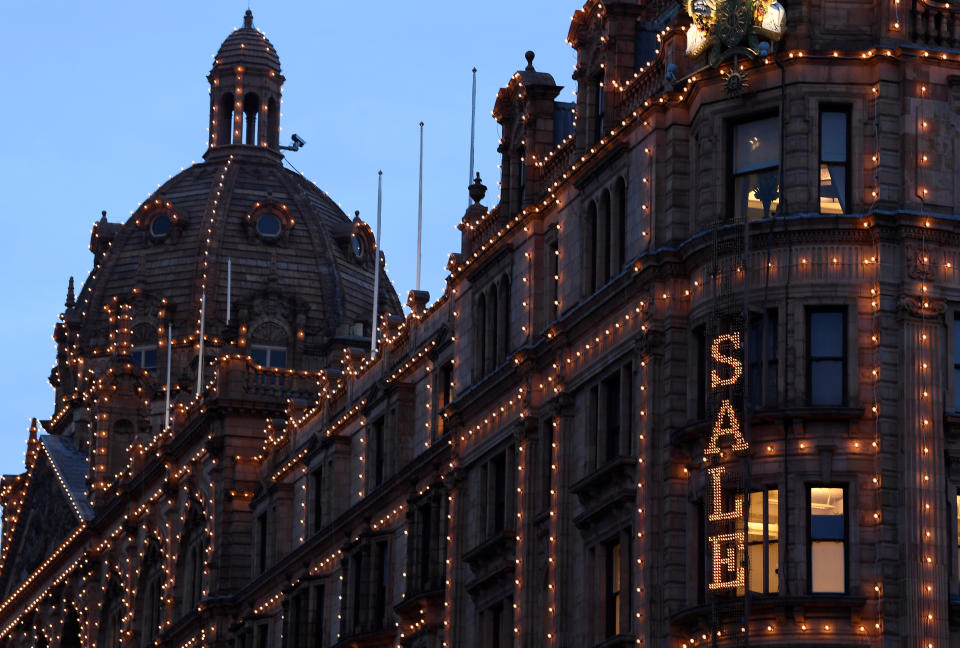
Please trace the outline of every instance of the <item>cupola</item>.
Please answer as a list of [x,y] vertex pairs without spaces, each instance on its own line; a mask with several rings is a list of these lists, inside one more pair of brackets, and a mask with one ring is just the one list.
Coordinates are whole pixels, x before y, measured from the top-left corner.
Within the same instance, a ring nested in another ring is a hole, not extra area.
[[211,87],[210,92],[209,153],[230,146],[252,146],[279,152],[279,127],[281,88],[285,78],[281,74],[279,58],[273,45],[260,31],[254,28],[252,12],[248,9],[245,13],[242,26],[227,37],[216,54],[213,67],[208,77]]

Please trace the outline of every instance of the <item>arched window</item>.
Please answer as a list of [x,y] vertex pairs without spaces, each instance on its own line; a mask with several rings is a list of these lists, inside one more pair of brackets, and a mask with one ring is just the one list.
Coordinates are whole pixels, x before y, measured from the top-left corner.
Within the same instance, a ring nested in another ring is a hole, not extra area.
[[603,285],[607,283],[612,275],[613,260],[612,255],[612,230],[610,191],[604,190],[601,196],[598,214],[598,236],[597,248],[598,254],[598,284]]
[[200,504],[194,500],[190,503],[187,519],[181,539],[181,548],[179,560],[179,576],[176,581],[180,584],[181,612],[184,616],[194,610],[202,597],[203,555],[205,535],[205,523]]
[[497,327],[498,319],[498,306],[496,285],[490,287],[487,294],[487,318],[485,324],[485,329],[487,336],[485,363],[484,373],[489,373],[497,365],[498,355]]
[[505,359],[510,350],[509,339],[510,313],[510,294],[509,279],[505,276],[500,280],[498,300],[499,304],[498,309],[500,319],[497,326],[498,329],[496,334],[499,346],[498,361]]
[[162,557],[156,543],[151,542],[146,552],[141,565],[140,581],[138,585],[138,598],[136,614],[137,629],[138,637],[133,645],[145,648],[152,645],[158,633],[163,619],[164,603],[162,593],[164,579]]
[[231,144],[232,140],[231,136],[232,132],[234,101],[235,101],[233,93],[225,93],[221,98],[218,108],[216,119],[217,119],[217,145],[227,145]]
[[81,641],[80,634],[81,630],[78,618],[76,612],[71,608],[68,613],[62,628],[60,646],[62,648],[81,648]]
[[251,336],[250,356],[254,362],[264,367],[286,368],[288,364],[287,359],[288,338],[285,330],[278,324],[271,322],[260,324],[254,331]]
[[615,256],[615,266],[616,270],[621,269],[626,261],[626,244],[627,236],[626,213],[626,188],[623,178],[618,178],[615,184],[614,195],[614,220],[615,242],[614,248]]
[[244,116],[244,130],[245,134],[243,144],[258,146],[257,137],[257,127],[260,103],[258,95],[254,93],[247,93],[244,98],[243,108]]
[[587,212],[584,222],[584,229],[583,244],[584,248],[583,261],[584,293],[588,295],[594,292],[598,286],[596,273],[597,261],[597,207],[595,202],[591,201],[588,205]]
[[120,648],[123,634],[122,625],[124,615],[123,598],[123,593],[118,581],[119,576],[113,575],[109,581],[103,601],[101,613],[100,640],[97,645],[101,648]]
[[476,327],[477,344],[475,351],[475,365],[477,368],[477,376],[479,377],[485,373],[486,369],[486,365],[485,361],[486,355],[486,343],[487,339],[486,330],[486,297],[482,293],[477,300],[477,311],[474,320]]

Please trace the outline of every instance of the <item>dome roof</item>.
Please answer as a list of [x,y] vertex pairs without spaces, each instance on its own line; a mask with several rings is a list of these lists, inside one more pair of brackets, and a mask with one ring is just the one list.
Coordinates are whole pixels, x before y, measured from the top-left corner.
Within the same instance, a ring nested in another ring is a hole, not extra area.
[[224,40],[216,55],[215,65],[225,65],[229,66],[240,65],[261,65],[276,71],[280,71],[280,61],[276,50],[263,33],[253,27],[253,19],[252,12],[248,9],[245,14],[243,27],[235,30]]
[[[206,334],[227,339],[245,338],[236,326],[248,326],[252,344],[257,325],[264,325],[267,337],[284,334],[291,345],[300,344],[298,369],[322,369],[333,352],[369,336],[374,282],[374,246],[369,227],[360,220],[347,217],[323,191],[263,150],[235,148],[228,157],[191,166],[162,185],[125,223],[108,223],[104,218],[94,226],[90,245],[95,257],[94,268],[66,316],[86,349],[107,349],[113,340],[119,304],[130,304],[134,345],[138,328],[148,336],[160,326],[161,314],[172,319],[174,337],[197,334],[201,293],[206,292]],[[402,313],[400,301],[381,266],[378,312]],[[230,299],[232,317],[228,324],[228,258],[231,266]]]

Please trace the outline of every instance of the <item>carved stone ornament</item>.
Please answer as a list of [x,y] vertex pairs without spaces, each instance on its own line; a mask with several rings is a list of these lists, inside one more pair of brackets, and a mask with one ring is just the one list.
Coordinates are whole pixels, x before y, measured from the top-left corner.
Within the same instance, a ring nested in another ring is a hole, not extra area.
[[944,299],[928,297],[922,297],[910,295],[902,295],[899,300],[899,308],[911,316],[921,318],[932,318],[942,316],[946,311],[946,302]]
[[925,255],[919,247],[908,244],[906,251],[907,270],[910,277],[919,280],[933,280],[935,276],[932,263],[929,254]]
[[785,32],[786,22],[786,11],[777,0],[686,0],[686,10],[692,22],[687,32],[687,55],[694,59],[710,49],[709,63],[715,67],[722,61],[735,55],[758,56],[761,38],[777,42]]

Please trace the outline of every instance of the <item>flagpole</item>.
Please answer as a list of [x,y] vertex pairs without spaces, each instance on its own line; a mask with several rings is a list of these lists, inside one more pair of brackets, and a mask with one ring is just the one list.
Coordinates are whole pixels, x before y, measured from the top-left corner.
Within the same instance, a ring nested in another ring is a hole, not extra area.
[[[476,80],[477,70],[474,66],[473,71],[472,100],[471,121],[470,156],[470,167],[468,181],[468,185],[472,184],[474,180],[475,154],[475,134],[476,112]],[[468,203],[470,202],[468,198]]]
[[205,316],[205,290],[203,290],[201,298],[201,314],[200,323],[199,346],[196,395],[199,396],[202,391],[202,379],[204,359],[204,338]]
[[375,244],[375,266],[372,314],[371,337],[371,357],[376,356],[377,344],[377,327],[378,303],[379,285],[380,251],[379,247],[381,224],[382,196],[382,171],[378,171],[377,222]]
[[424,124],[421,120],[420,125],[420,147],[419,170],[418,214],[417,249],[416,284],[415,289],[420,291],[421,269],[421,253],[422,231],[422,216],[423,194],[423,148]]
[[167,358],[166,363],[166,389],[164,431],[169,431],[170,423],[171,384],[172,345],[172,322],[168,322],[167,326],[168,330]]

